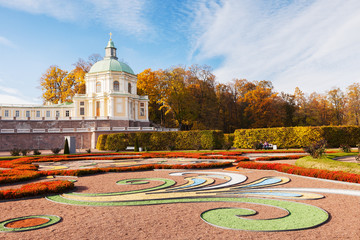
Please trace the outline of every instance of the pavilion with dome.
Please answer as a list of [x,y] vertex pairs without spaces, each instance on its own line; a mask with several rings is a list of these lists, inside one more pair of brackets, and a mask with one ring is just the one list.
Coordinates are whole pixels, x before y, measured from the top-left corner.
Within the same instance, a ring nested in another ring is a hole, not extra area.
[[125,63],[118,61],[116,54],[116,49],[111,37],[105,49],[105,55],[104,59],[95,63],[85,77],[86,87],[86,94],[78,94],[73,97],[74,108],[73,113],[75,117],[106,117],[113,119],[139,121],[148,121],[148,96],[137,96],[137,77],[129,66]]
[[[71,120],[82,119],[101,119],[124,120],[134,122],[148,122],[148,96],[137,96],[137,77],[133,70],[125,63],[118,60],[115,46],[111,37],[105,49],[105,56],[103,60],[96,62],[85,76],[86,94],[76,94],[73,98],[73,103],[68,103],[37,105],[23,104],[17,105],[0,105],[0,116],[2,120],[52,120],[56,119],[60,120],[73,119]],[[127,126],[137,126],[137,124],[130,124]]]
[[103,60],[96,62],[85,76],[86,94],[76,94],[73,98],[71,103],[47,104],[42,105],[24,104],[0,104],[0,151],[16,148],[27,149],[50,149],[64,146],[64,136],[72,136],[76,138],[76,149],[95,148],[98,137],[101,134],[132,131],[168,131],[165,129],[158,129],[151,127],[148,117],[148,96],[141,96],[137,95],[137,76],[131,68],[125,63],[118,60],[114,43],[111,38],[105,48],[105,56]]

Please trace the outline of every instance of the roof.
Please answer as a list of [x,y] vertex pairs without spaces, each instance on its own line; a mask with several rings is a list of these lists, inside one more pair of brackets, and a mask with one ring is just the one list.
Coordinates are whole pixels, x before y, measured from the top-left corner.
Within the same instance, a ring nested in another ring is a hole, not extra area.
[[113,41],[111,39],[107,42],[109,43],[107,44],[106,48],[115,48]]
[[120,62],[118,60],[111,58],[110,59],[106,59],[96,62],[91,68],[89,72],[90,73],[106,72],[108,71],[125,72],[134,75],[135,75],[133,71],[126,63]]

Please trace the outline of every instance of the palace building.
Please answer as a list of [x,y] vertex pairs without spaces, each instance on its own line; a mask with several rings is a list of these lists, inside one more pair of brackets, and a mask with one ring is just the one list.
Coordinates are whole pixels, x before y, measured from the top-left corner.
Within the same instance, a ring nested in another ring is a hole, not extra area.
[[104,59],[95,63],[85,77],[86,89],[86,94],[78,94],[74,96],[73,103],[68,103],[48,105],[0,105],[0,115],[3,120],[7,120],[11,119],[15,120],[26,119],[34,120],[57,119],[80,119],[84,118],[89,119],[95,118],[100,119],[108,119],[125,120],[134,123],[128,125],[134,125],[138,122],[144,123],[148,122],[148,96],[137,96],[137,77],[129,66],[125,63],[118,61],[116,54],[116,49],[111,37],[105,49],[105,55]]
[[[42,105],[22,105],[0,104],[0,137],[1,143],[0,150],[7,150],[15,147],[33,149],[48,149],[54,147],[62,147],[63,140],[65,135],[75,135],[77,139],[77,144],[82,143],[76,148],[95,148],[98,135],[105,132],[109,133],[113,132],[134,131],[152,131],[157,129],[149,127],[148,110],[148,96],[137,96],[137,76],[127,64],[118,60],[114,43],[111,38],[105,48],[105,56],[103,60],[96,62],[85,76],[86,94],[76,94],[73,98],[71,103],[48,104]],[[48,139],[52,140],[47,142]]]

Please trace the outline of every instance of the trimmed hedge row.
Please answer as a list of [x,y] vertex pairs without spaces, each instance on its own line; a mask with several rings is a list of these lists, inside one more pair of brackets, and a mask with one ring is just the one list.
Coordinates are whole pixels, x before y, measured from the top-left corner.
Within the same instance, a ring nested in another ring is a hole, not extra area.
[[360,141],[360,126],[322,126],[320,127],[291,127],[269,128],[247,129],[239,129],[235,131],[235,135],[234,146],[238,148],[253,148],[254,143],[261,141],[266,141],[281,148],[301,148],[309,145],[314,142],[324,139],[327,141],[327,147],[338,147],[342,144],[346,144],[352,146],[356,146]]
[[137,133],[123,133],[104,135],[100,135],[97,142],[97,149],[102,150],[107,150],[118,151],[125,150],[127,146],[135,146],[135,144],[145,149],[154,151],[157,150],[182,150],[205,149],[221,149],[224,144],[224,135],[222,131],[212,130],[206,130],[204,131],[190,131],[168,132],[159,132]]

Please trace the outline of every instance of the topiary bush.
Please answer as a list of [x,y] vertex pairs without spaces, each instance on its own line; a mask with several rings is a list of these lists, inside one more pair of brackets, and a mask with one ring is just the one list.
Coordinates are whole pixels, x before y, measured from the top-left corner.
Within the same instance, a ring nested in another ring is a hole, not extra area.
[[64,150],[64,154],[70,154],[69,146],[67,138],[65,139]]
[[10,150],[10,154],[13,156],[20,156],[21,149],[15,148],[14,148]]
[[52,153],[57,154],[61,151],[61,148],[55,148],[51,149]]
[[21,152],[23,156],[25,156],[31,151],[27,149],[26,149],[22,149]]
[[38,149],[34,149],[33,151],[33,155],[41,155],[41,153]]

